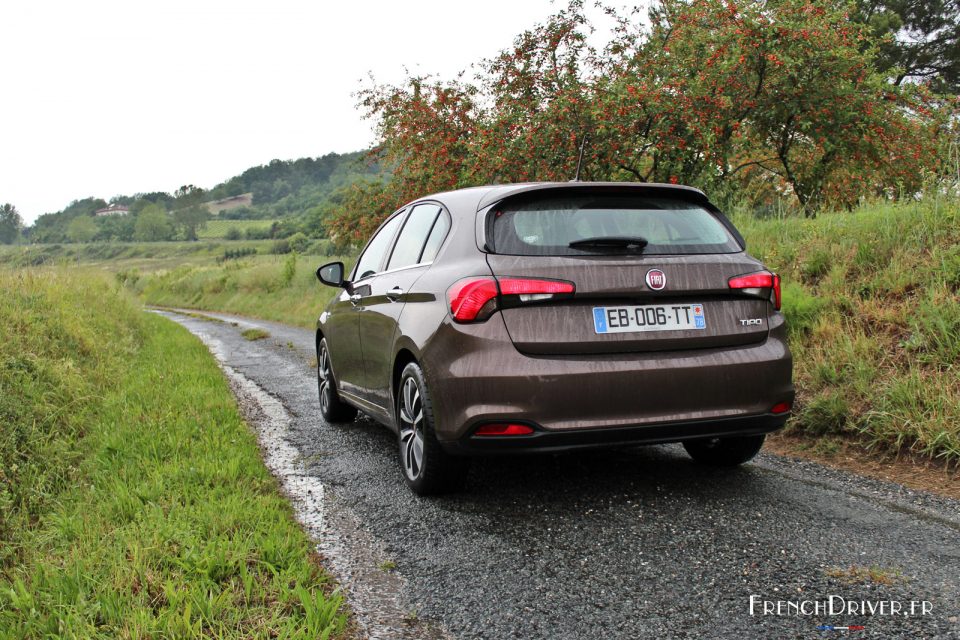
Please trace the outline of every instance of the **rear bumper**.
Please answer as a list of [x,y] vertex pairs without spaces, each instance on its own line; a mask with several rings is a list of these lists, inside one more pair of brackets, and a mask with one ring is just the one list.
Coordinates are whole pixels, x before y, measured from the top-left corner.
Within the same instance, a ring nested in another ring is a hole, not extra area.
[[757,435],[769,433],[784,427],[790,413],[778,414],[769,414],[714,420],[702,420],[627,427],[573,430],[562,432],[539,430],[528,436],[480,437],[468,435],[456,441],[442,443],[448,453],[465,456],[476,455],[503,455],[568,451],[590,449],[614,448],[640,445],[659,444],[706,438]]
[[[472,325],[443,324],[424,350],[422,362],[433,401],[437,438],[449,451],[472,452],[505,447],[534,451],[636,443],[672,442],[687,439],[774,431],[785,423],[787,414],[773,415],[770,411],[775,404],[793,402],[792,363],[781,318],[765,340],[754,344],[724,348],[584,356],[531,356],[517,352],[498,313],[484,323]],[[479,425],[492,422],[518,422],[537,427],[532,436],[473,439],[472,434]]]

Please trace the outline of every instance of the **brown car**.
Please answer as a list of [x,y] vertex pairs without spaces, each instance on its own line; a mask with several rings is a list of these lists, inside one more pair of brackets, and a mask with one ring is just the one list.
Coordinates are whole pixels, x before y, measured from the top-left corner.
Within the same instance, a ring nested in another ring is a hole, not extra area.
[[792,366],[780,304],[780,278],[746,253],[742,236],[700,190],[674,185],[575,182],[487,186],[433,195],[414,201],[389,217],[369,241],[348,280],[339,261],[318,268],[319,280],[342,290],[319,317],[316,338],[320,403],[323,416],[330,422],[351,420],[359,409],[397,432],[401,465],[408,484],[419,494],[433,493],[456,486],[464,476],[469,455],[553,451],[681,441],[693,459],[709,464],[736,465],[751,459],[762,446],[764,435],[785,425],[793,401]]

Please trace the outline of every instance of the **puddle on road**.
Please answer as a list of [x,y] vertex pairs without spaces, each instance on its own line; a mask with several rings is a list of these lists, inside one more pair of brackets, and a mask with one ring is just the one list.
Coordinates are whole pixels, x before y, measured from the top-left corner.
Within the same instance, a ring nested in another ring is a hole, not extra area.
[[[183,322],[212,352],[228,379],[246,420],[255,429],[266,466],[280,482],[294,509],[295,516],[315,542],[327,568],[344,588],[346,598],[364,635],[375,640],[410,639],[414,638],[441,639],[450,638],[449,634],[416,618],[402,608],[400,593],[403,587],[402,576],[380,569],[388,556],[373,537],[361,526],[351,512],[337,505],[336,500],[326,500],[324,486],[318,477],[305,473],[298,449],[286,439],[293,418],[282,403],[240,372],[226,364],[226,354],[223,342],[189,322]],[[171,314],[163,314],[175,320],[181,320]]]

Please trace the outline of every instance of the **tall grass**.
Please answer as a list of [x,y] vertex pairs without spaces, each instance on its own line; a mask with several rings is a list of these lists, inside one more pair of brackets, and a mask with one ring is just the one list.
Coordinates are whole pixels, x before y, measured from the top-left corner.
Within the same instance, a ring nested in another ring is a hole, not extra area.
[[117,294],[106,278],[68,279],[52,273],[0,272],[0,383],[0,568],[21,554],[15,534],[36,521],[53,498],[73,482],[76,463],[83,457],[82,438],[91,423],[100,420],[103,394],[118,383],[123,363],[135,355],[143,337],[142,312],[126,297]]
[[310,541],[293,519],[289,507],[259,457],[257,442],[242,420],[224,377],[204,346],[180,326],[139,310],[113,283],[102,277],[58,271],[41,274],[0,274],[0,294],[13,305],[0,305],[0,376],[5,438],[2,442],[5,527],[0,545],[0,638],[200,638],[324,638],[341,633],[346,623],[341,600],[316,562]]
[[800,433],[849,435],[863,438],[868,445],[894,451],[906,449],[953,463],[960,462],[960,369],[956,363],[960,350],[960,206],[955,199],[934,198],[907,204],[874,204],[849,213],[826,214],[812,220],[793,218],[760,220],[746,216],[735,216],[735,222],[747,239],[750,251],[784,276],[784,312],[788,317],[799,397],[792,429]]
[[289,256],[264,256],[253,259],[227,261],[220,265],[185,265],[169,271],[140,279],[134,288],[148,304],[233,312],[269,320],[279,321],[298,326],[314,327],[319,313],[336,292],[333,288],[320,284],[315,276],[315,269],[322,263],[343,259],[350,267],[353,259],[348,257]]

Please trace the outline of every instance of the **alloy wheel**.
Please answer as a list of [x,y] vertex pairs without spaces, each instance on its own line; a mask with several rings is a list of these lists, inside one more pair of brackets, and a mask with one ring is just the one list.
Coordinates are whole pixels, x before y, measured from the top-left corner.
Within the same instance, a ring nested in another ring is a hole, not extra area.
[[401,456],[405,474],[411,480],[416,480],[422,472],[424,453],[424,418],[422,398],[416,380],[412,377],[408,377],[403,381],[399,402],[400,442]]
[[329,412],[330,398],[330,389],[331,379],[329,358],[325,344],[321,349],[318,361],[319,395],[319,401],[321,406],[321,410],[325,413]]

